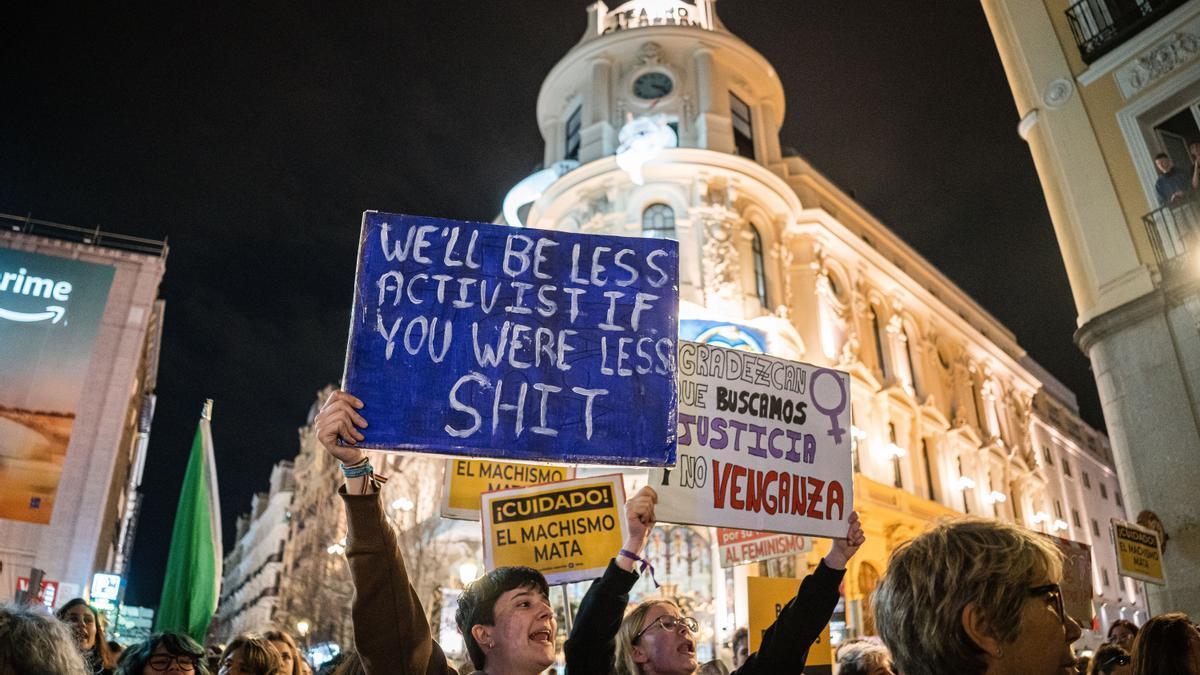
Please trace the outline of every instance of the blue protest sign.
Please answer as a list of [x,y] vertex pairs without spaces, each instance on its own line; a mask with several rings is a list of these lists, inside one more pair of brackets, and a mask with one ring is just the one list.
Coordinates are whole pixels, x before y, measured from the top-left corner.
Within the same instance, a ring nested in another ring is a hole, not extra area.
[[660,466],[674,464],[676,443],[676,359],[678,288],[678,243],[670,240],[590,235],[373,212],[365,212],[362,226],[354,303],[343,386],[364,402],[369,424],[360,447],[520,460]]

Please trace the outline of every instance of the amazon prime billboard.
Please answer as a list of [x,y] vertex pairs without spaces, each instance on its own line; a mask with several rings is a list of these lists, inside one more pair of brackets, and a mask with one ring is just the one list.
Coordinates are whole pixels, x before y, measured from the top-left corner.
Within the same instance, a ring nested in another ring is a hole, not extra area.
[[94,343],[108,299],[115,267],[0,247],[0,518],[43,524],[50,521],[82,390],[92,357]]

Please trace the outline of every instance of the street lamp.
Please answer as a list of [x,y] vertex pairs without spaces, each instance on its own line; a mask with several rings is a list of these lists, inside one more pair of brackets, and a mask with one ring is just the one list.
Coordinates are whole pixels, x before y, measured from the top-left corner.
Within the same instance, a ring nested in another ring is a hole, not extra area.
[[459,566],[459,576],[461,581],[465,585],[475,580],[478,572],[478,567],[473,563],[469,562],[465,562]]
[[305,656],[307,659],[308,645],[307,635],[310,627],[309,621],[301,620],[296,623],[296,629],[300,636],[304,646]]

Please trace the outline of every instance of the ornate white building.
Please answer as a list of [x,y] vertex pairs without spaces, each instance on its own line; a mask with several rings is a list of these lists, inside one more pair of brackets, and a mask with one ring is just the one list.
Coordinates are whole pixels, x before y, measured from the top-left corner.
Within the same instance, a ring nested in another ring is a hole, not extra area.
[[[1125,517],[1107,438],[1080,420],[1074,396],[1025,354],[1011,332],[855,201],[800,157],[784,155],[778,138],[787,101],[778,75],[764,57],[721,25],[713,0],[634,0],[611,9],[601,1],[590,6],[584,38],[548,73],[537,99],[537,120],[545,141],[544,169],[521,182],[508,196],[501,223],[567,231],[674,238],[680,241],[681,337],[716,341],[842,369],[852,373],[857,508],[863,515],[870,542],[852,564],[845,584],[847,632],[873,632],[868,600],[892,549],[942,515],[963,512],[999,517],[1091,546],[1097,629],[1120,617],[1143,620],[1145,603],[1140,586],[1117,577],[1108,520]],[[728,598],[724,576],[711,559],[695,563],[712,575],[709,603],[719,628],[716,645],[736,623],[744,625],[744,608]],[[698,529],[662,538],[692,550],[710,534]],[[734,585],[758,570],[737,568]],[[815,564],[822,546],[806,560]],[[662,556],[676,556],[665,543]]]
[[289,511],[295,487],[292,461],[281,461],[272,468],[268,492],[255,494],[252,499],[250,512],[237,516],[236,543],[223,562],[223,574],[218,607],[211,630],[215,641],[224,642],[241,632],[260,631],[273,627],[281,582],[283,553],[288,534],[290,515]]

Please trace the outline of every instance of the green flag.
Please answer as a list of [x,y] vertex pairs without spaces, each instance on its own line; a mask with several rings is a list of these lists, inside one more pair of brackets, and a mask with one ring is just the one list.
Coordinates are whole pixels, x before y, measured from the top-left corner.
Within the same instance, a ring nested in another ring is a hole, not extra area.
[[203,645],[207,631],[217,605],[222,569],[222,543],[219,498],[210,423],[212,399],[206,401],[193,443],[175,517],[162,595],[156,617],[155,631],[184,632]]

